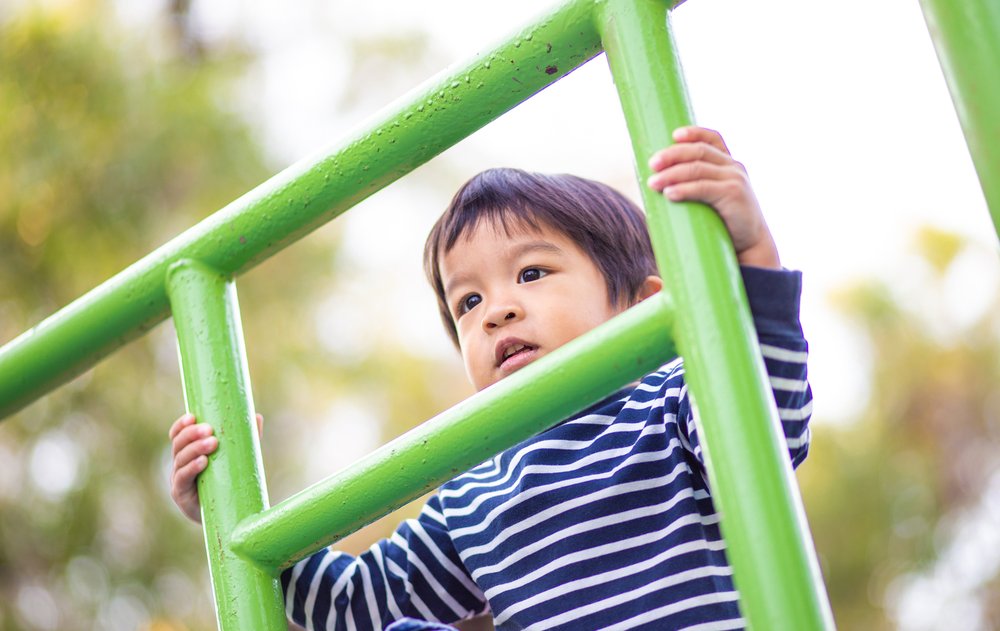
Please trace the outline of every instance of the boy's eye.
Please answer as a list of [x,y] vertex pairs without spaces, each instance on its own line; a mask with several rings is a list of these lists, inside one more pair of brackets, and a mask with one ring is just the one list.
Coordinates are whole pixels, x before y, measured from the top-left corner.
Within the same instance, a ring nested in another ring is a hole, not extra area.
[[460,316],[466,313],[482,302],[482,297],[478,294],[473,293],[463,298],[458,305],[458,315]]
[[527,268],[520,272],[518,279],[518,283],[526,283],[536,281],[545,276],[548,273],[538,268],[530,267],[532,268]]

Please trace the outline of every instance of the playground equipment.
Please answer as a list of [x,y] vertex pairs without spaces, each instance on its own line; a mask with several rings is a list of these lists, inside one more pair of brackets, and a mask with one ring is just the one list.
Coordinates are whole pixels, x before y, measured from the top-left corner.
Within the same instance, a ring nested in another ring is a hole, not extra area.
[[963,130],[995,228],[1000,236],[1000,133],[1000,67],[1000,4],[986,0],[953,3],[946,0],[921,0],[921,6]]
[[[284,629],[286,624],[277,575],[287,566],[656,368],[677,349],[685,359],[687,380],[701,412],[701,437],[743,612],[750,626],[759,629],[829,629],[833,622],[782,439],[731,244],[718,216],[699,204],[673,205],[647,189],[644,200],[658,264],[665,273],[665,291],[381,448],[349,468],[270,508],[267,500],[234,282],[234,278],[467,136],[603,51],[607,53],[633,141],[640,181],[647,177],[646,156],[671,142],[670,130],[693,122],[667,19],[673,3],[660,0],[570,0],[492,49],[428,81],[326,153],[300,161],[152,253],[0,349],[0,414],[8,415],[84,371],[112,351],[172,315],[178,332],[186,405],[199,419],[215,426],[222,445],[199,484],[219,624],[222,629]],[[944,0],[923,2],[996,225],[1000,225],[1000,149],[986,140],[1000,137],[1000,88],[975,84],[999,73],[1000,11],[986,0],[954,6]]]

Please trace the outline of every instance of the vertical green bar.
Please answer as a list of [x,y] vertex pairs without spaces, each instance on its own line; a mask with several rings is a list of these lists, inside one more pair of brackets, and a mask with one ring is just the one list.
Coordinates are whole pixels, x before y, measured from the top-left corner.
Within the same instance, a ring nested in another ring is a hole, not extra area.
[[921,6],[961,124],[997,233],[1000,238],[1000,2],[993,0],[921,0]]
[[211,423],[219,440],[219,448],[198,480],[207,550],[220,629],[227,631],[287,629],[279,582],[275,577],[262,571],[234,554],[229,547],[231,532],[239,521],[267,508],[267,499],[235,286],[231,278],[192,261],[174,263],[168,272],[167,286],[180,349],[183,382],[188,410],[201,422]]
[[719,217],[702,204],[672,204],[643,185],[650,173],[646,162],[653,152],[672,143],[671,130],[693,122],[667,18],[669,3],[655,0],[610,0],[599,11],[597,19],[633,142],[658,265],[677,306],[677,344],[685,362],[686,379],[700,415],[699,430],[716,507],[719,512],[743,615],[752,629],[833,629],[832,616],[784,443],[731,242]]

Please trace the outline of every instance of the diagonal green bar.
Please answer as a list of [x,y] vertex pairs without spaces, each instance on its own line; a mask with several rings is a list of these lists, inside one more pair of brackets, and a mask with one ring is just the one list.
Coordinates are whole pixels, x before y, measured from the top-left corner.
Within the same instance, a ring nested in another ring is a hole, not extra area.
[[921,0],[921,6],[961,124],[992,218],[998,237],[1000,237],[1000,2],[993,0]]
[[[685,363],[685,377],[698,411],[696,416],[715,504],[718,510],[744,618],[753,629],[833,629],[833,620],[785,446],[732,246],[721,220],[710,208],[699,204],[669,204],[665,198],[642,185],[656,257],[666,285],[678,305],[676,339]],[[668,3],[655,0],[610,0],[603,5],[599,27],[633,141],[640,183],[651,174],[646,162],[653,152],[672,143],[672,129],[693,123],[685,87],[667,19]]]
[[0,418],[4,418],[87,369],[125,343],[136,338],[168,316],[168,303],[163,281],[170,264],[184,258],[196,259],[222,272],[238,276],[485,125],[602,51],[591,17],[594,0],[572,0],[538,19],[495,47],[434,77],[344,137],[335,147],[299,162],[251,191],[0,348]]
[[181,261],[170,268],[167,282],[179,344],[183,382],[187,407],[199,421],[211,424],[216,430],[220,446],[210,459],[208,468],[199,476],[198,486],[206,544],[220,628],[227,631],[250,629],[275,631],[287,629],[280,586],[275,577],[232,553],[228,545],[231,532],[239,521],[266,508],[267,500],[236,291],[231,277],[191,261]]
[[232,549],[268,570],[277,570],[337,540],[476,465],[612,393],[630,381],[650,372],[675,355],[670,333],[673,312],[666,295],[660,293],[396,439],[347,468],[262,513],[246,518],[232,535]]

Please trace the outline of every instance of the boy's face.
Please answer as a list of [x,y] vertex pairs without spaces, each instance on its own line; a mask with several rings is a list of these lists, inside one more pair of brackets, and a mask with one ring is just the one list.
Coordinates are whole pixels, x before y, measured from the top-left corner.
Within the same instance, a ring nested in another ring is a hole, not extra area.
[[548,227],[537,230],[512,228],[509,235],[500,226],[483,221],[471,232],[465,235],[441,258],[440,269],[447,303],[456,325],[460,347],[467,372],[475,388],[481,390],[613,317],[624,309],[610,304],[605,278],[590,257],[565,235]]

